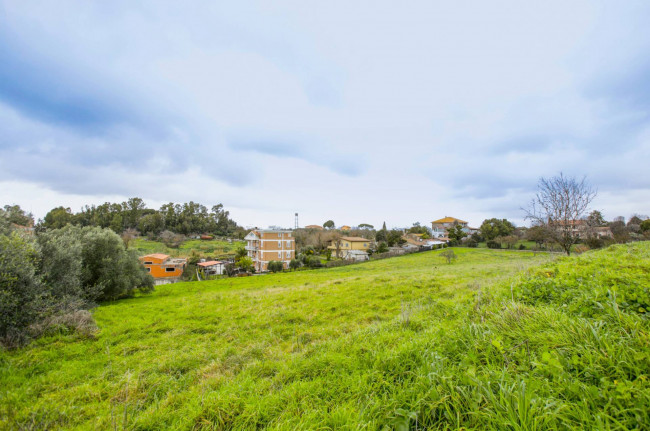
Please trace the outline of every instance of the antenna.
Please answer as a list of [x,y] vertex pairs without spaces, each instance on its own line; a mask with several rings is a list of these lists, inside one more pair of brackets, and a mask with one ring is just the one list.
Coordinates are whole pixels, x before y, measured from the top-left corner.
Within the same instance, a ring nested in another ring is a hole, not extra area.
[[296,211],[295,216],[295,229],[298,229],[299,227],[298,214]]

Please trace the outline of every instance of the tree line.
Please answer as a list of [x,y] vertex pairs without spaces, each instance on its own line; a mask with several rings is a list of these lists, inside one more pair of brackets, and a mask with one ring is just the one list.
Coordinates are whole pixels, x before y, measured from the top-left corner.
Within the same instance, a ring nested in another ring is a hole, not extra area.
[[48,212],[37,227],[47,229],[54,229],[61,228],[68,224],[80,226],[92,226],[110,229],[119,234],[127,230],[137,230],[141,235],[157,236],[166,231],[181,235],[206,234],[221,236],[240,236],[244,233],[244,229],[231,219],[229,212],[225,210],[222,204],[213,205],[210,210],[204,205],[191,201],[186,203],[178,204],[171,202],[163,205],[158,209],[147,208],[143,200],[137,197],[133,197],[121,203],[113,203],[109,202],[99,205],[86,205],[78,213],[73,213],[70,208],[62,207],[55,208]]

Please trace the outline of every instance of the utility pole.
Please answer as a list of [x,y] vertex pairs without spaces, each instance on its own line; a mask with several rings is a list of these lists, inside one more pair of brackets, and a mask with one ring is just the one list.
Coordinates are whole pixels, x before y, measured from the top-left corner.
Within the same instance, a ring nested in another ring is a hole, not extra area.
[[298,214],[296,211],[295,216],[295,228],[293,229],[298,229],[299,227]]

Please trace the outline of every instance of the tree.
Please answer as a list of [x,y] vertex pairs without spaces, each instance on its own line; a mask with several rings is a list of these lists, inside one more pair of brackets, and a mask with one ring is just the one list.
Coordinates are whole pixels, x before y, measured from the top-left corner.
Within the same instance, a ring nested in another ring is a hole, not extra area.
[[333,220],[327,220],[323,225],[324,228],[329,229],[333,229],[335,226],[335,222],[334,224]]
[[361,224],[359,224],[358,228],[361,229],[366,229],[370,230],[374,229],[374,226],[369,224],[363,223]]
[[543,225],[535,225],[527,230],[526,235],[526,239],[530,241],[534,241],[540,248],[548,238],[548,233]]
[[457,259],[457,257],[453,250],[453,249],[448,248],[440,253],[440,256],[447,260],[447,264],[451,264],[452,261]]
[[459,244],[463,238],[467,236],[467,233],[464,232],[462,226],[458,224],[457,224],[447,232],[448,237],[451,241],[453,245]]
[[389,251],[388,246],[386,242],[380,242],[377,248],[376,253],[384,253]]
[[43,224],[45,228],[52,229],[57,229],[62,228],[71,222],[72,224],[73,216],[70,208],[65,208],[61,206],[53,209],[46,214]]
[[9,222],[17,225],[24,226],[33,226],[34,222],[33,214],[27,213],[18,205],[4,205],[4,212],[6,217]]
[[40,281],[36,271],[37,251],[31,242],[14,232],[9,235],[0,235],[0,343],[9,347],[14,347],[22,343],[27,339],[28,327],[38,319],[46,301],[47,292],[44,284]]
[[247,256],[248,254],[247,250],[243,247],[238,247],[235,252],[235,259],[238,260],[242,258]]
[[396,229],[392,229],[392,230],[388,232],[386,237],[386,241],[389,247],[398,246],[400,246],[407,242],[406,241],[403,237],[403,235],[401,231]]
[[526,211],[526,218],[532,220],[534,224],[545,226],[549,233],[549,238],[556,243],[570,256],[571,247],[578,242],[580,234],[576,224],[585,214],[596,195],[596,191],[587,183],[585,178],[579,181],[572,177],[567,177],[560,173],[560,175],[547,179],[541,178],[538,184],[538,192]]
[[128,249],[131,242],[136,238],[138,233],[135,229],[131,228],[128,228],[120,235],[126,249]]
[[168,247],[173,248],[177,248],[184,242],[185,238],[183,235],[179,234],[166,230],[161,233],[159,237],[161,241]]
[[139,262],[136,253],[127,251],[120,237],[110,230],[96,227],[80,228],[71,226],[67,228],[71,230],[81,239],[82,261],[81,284],[85,294],[89,300],[113,300],[131,295],[135,290],[148,291],[153,290],[153,279]]
[[250,272],[254,269],[254,265],[252,260],[250,257],[246,256],[239,259],[236,264],[237,267],[246,272]]
[[377,242],[387,241],[388,232],[386,227],[386,223],[384,221],[383,224],[382,229],[377,232],[375,238]]
[[515,231],[515,226],[510,222],[506,219],[501,219],[493,218],[484,220],[480,228],[481,233],[484,238],[488,241],[493,240],[498,237],[502,237],[510,235]]
[[593,210],[587,217],[586,220],[587,224],[592,227],[597,227],[606,226],[606,222],[601,212],[597,210]]
[[650,219],[646,220],[644,220],[640,225],[640,231],[643,233],[650,232]]
[[282,272],[284,269],[284,265],[282,261],[270,261],[267,266],[267,269],[272,272],[276,273],[277,272]]
[[289,264],[289,268],[294,271],[301,267],[301,262],[298,260],[294,258],[293,260],[292,258]]

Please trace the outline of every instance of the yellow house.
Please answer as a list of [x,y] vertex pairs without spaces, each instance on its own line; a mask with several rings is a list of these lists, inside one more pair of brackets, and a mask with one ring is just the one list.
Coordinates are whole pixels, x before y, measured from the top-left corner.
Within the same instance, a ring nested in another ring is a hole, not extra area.
[[372,241],[367,238],[344,236],[339,239],[330,241],[328,249],[332,250],[332,254],[334,257],[346,259],[348,256],[348,252],[353,250],[366,252],[372,245]]

